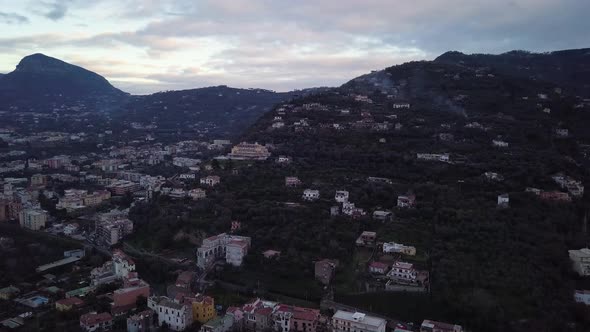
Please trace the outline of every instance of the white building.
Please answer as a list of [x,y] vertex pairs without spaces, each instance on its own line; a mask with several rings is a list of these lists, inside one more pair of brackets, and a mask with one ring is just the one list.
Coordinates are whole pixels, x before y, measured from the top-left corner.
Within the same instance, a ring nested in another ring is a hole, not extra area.
[[45,227],[48,217],[48,213],[40,208],[27,208],[20,212],[19,217],[19,222],[21,227],[30,229],[35,231]]
[[319,190],[305,189],[303,194],[302,197],[305,200],[309,201],[313,201],[319,199],[320,195],[320,194]]
[[396,281],[400,281],[408,283],[415,283],[417,279],[417,271],[414,269],[413,264],[405,262],[395,261],[388,275],[389,278]]
[[180,157],[176,157],[174,158],[173,159],[173,165],[180,167],[187,167],[196,166],[201,163],[201,160],[200,159],[196,159]]
[[191,306],[186,304],[177,303],[166,297],[150,297],[148,300],[148,307],[156,313],[158,320],[158,325],[162,326],[165,322],[169,329],[175,331],[182,331],[192,324],[193,320]]
[[569,257],[572,262],[573,268],[580,276],[590,276],[590,249],[586,248],[583,248],[579,250],[569,250]]
[[590,291],[586,290],[575,290],[574,294],[574,298],[575,302],[580,303],[582,303],[588,306],[590,306]]
[[417,159],[422,160],[432,161],[449,162],[450,160],[450,155],[447,153],[442,154],[422,153],[418,153],[417,155]]
[[335,196],[335,198],[336,202],[343,203],[348,201],[349,197],[349,192],[347,191],[341,190],[343,191],[336,191]]
[[135,264],[133,260],[120,250],[114,250],[112,259],[113,263],[113,267],[115,275],[119,278],[125,278],[131,272],[135,272]]
[[506,142],[501,140],[492,140],[493,146],[498,147],[504,148],[509,146],[509,143]]
[[509,205],[509,194],[502,194],[498,196],[497,201],[497,205],[500,207],[508,207]]
[[385,332],[387,323],[385,319],[380,318],[367,315],[362,313],[356,312],[355,313],[339,310],[332,316],[332,332]]
[[235,266],[239,266],[242,264],[243,258],[247,253],[251,243],[250,237],[246,237],[233,235],[228,235],[223,233],[221,234],[204,239],[201,246],[197,250],[197,266],[204,269],[205,268],[217,260],[222,259]]
[[214,186],[220,183],[220,178],[219,176],[215,176],[211,175],[213,176],[208,176],[200,179],[200,184],[210,186]]
[[193,189],[188,192],[188,196],[194,200],[196,200],[206,198],[206,191],[202,189],[198,188],[194,189]]
[[386,253],[399,253],[412,256],[416,254],[416,248],[412,246],[407,246],[393,242],[385,242],[387,243],[383,243],[383,252]]

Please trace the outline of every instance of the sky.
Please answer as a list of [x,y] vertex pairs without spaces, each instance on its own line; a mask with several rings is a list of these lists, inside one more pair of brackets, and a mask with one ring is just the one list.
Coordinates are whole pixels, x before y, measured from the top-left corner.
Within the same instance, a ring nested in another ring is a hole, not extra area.
[[541,52],[563,49],[590,47],[590,0],[277,0],[9,0],[0,0],[0,73],[10,73],[24,56],[41,52],[99,73],[120,89],[135,94],[221,85],[245,88],[253,87],[282,91],[320,86],[336,86],[364,73],[415,60],[430,60],[451,49],[469,53],[499,53],[517,49]]

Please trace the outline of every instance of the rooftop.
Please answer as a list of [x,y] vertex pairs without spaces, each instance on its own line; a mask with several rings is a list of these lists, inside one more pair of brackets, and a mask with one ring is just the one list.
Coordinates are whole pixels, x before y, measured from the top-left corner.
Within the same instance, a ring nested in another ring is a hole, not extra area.
[[369,326],[374,327],[378,327],[387,323],[384,319],[367,315],[357,312],[354,313],[340,310],[338,310],[333,316],[333,318],[338,319],[350,321],[357,321]]

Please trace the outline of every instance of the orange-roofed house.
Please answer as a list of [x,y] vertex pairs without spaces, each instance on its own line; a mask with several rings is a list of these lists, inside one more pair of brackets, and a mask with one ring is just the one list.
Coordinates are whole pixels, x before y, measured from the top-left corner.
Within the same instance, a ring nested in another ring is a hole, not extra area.
[[56,311],[57,310],[63,312],[69,311],[76,308],[80,307],[84,305],[84,301],[76,297],[69,297],[71,298],[62,299],[55,302]]

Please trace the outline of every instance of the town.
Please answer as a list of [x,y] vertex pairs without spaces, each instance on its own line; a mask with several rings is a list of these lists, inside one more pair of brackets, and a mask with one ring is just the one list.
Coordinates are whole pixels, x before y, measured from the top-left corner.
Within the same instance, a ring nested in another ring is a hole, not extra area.
[[[98,99],[55,100],[44,106],[9,102],[0,113],[0,329],[32,331],[154,331],[401,332],[526,331],[573,326],[582,332],[590,323],[590,250],[588,244],[587,167],[590,161],[590,139],[585,126],[590,109],[589,99],[568,85],[540,80],[515,81],[491,66],[455,60],[452,52],[434,61],[409,63],[362,75],[337,88],[279,94],[267,90],[218,87],[161,93],[140,97],[111,94]],[[197,115],[184,115],[194,105],[210,105],[212,109],[233,110],[224,117],[211,110],[207,121],[196,121]],[[257,110],[237,127],[238,110]],[[266,101],[251,106],[257,95]]]

